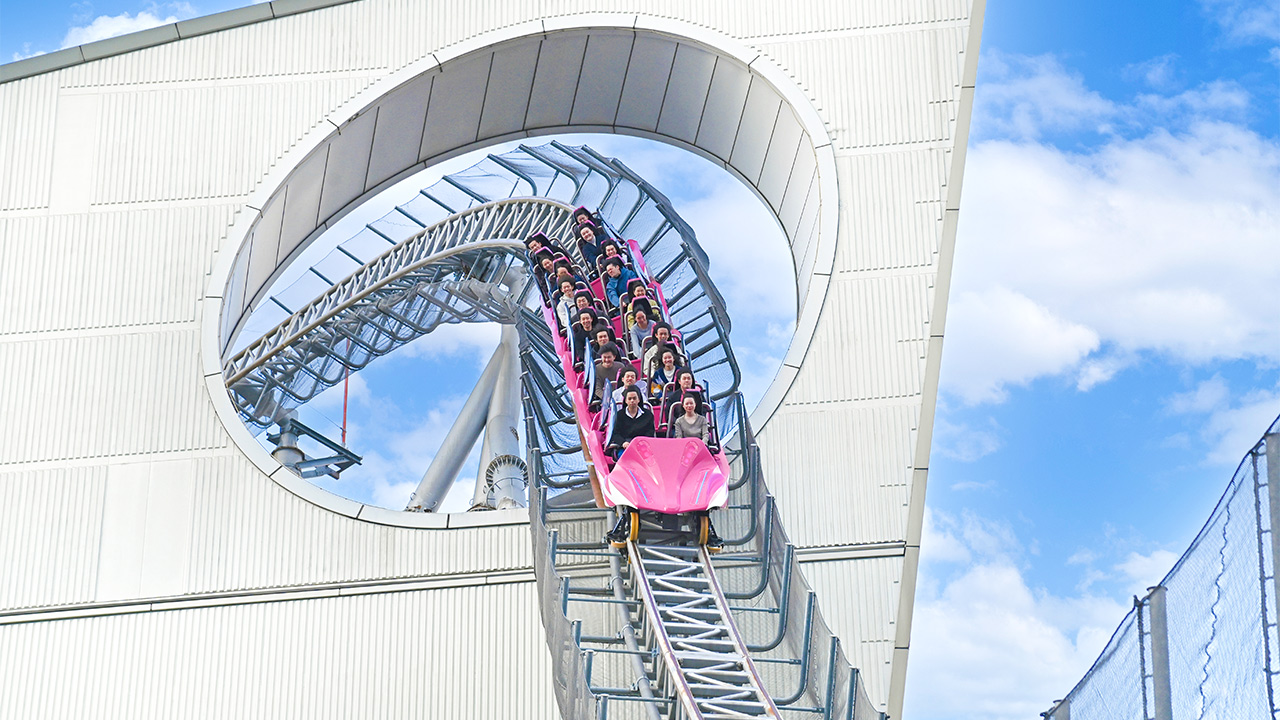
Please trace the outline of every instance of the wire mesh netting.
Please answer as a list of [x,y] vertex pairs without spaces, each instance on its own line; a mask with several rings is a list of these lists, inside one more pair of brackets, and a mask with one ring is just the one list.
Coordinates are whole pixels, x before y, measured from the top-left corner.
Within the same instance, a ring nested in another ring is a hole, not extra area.
[[1169,718],[1176,720],[1231,720],[1276,718],[1275,675],[1277,660],[1275,549],[1272,521],[1280,511],[1280,422],[1278,418],[1242,461],[1201,531],[1165,578],[1145,597],[1137,600],[1097,661],[1065,698],[1046,714],[1050,720],[1143,720]]

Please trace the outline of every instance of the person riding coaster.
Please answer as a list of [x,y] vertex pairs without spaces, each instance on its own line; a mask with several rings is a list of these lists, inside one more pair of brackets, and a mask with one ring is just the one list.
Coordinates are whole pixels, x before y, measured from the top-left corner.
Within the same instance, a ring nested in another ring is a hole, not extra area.
[[[623,408],[613,413],[610,446],[615,446],[619,464],[634,448],[640,448],[645,461],[651,461],[655,452],[651,445],[682,442],[686,444],[678,448],[685,466],[694,465],[699,452],[687,443],[692,440],[701,447],[701,455],[710,457],[705,439],[691,438],[661,439],[654,438],[654,417],[651,409],[642,403],[642,394],[639,388],[632,386],[623,389]],[[638,538],[640,521],[638,507],[634,505],[618,504],[620,515],[615,527],[607,533],[606,540],[611,546],[619,549]],[[715,531],[707,509],[691,510],[696,522],[699,543],[705,545],[709,552],[716,553],[723,549],[724,542]],[[646,500],[650,500],[634,470],[626,469],[633,485]],[[702,497],[709,471],[704,469],[696,500]],[[670,514],[670,509],[662,514]]]
[[[709,512],[728,503],[729,466],[712,421],[705,441],[700,432],[683,437],[659,437],[657,411],[644,402],[646,376],[626,361],[617,341],[643,340],[644,348],[630,347],[632,353],[643,356],[646,348],[659,367],[665,354],[671,367],[662,367],[668,379],[675,380],[677,368],[685,362],[679,336],[667,322],[656,338],[645,337],[644,324],[657,331],[658,318],[666,314],[660,283],[635,292],[645,284],[624,276],[622,262],[610,244],[606,276],[575,290],[571,333],[553,335],[588,461],[595,469],[594,477],[604,505],[617,508],[622,515],[623,543],[639,538],[641,514],[645,515],[646,532],[670,532],[687,533],[691,518],[697,542],[715,553],[723,544],[710,523]],[[563,275],[564,253],[553,253],[542,240],[528,245],[547,281]],[[623,293],[645,298],[649,303],[638,303],[643,336],[636,338],[629,318],[619,315],[616,309]],[[556,304],[546,302],[543,317],[553,329],[562,322]],[[637,269],[647,268],[642,251],[630,240],[625,246]],[[554,293],[558,302],[570,288],[558,282],[547,288],[546,301]],[[615,402],[614,386],[623,383],[622,402]],[[581,284],[580,267],[570,265],[569,272]],[[600,300],[612,289],[611,306]],[[552,258],[549,269],[541,267],[542,258]],[[695,404],[695,416],[709,406]],[[603,246],[603,232],[593,238]],[[609,542],[620,540],[616,531]]]

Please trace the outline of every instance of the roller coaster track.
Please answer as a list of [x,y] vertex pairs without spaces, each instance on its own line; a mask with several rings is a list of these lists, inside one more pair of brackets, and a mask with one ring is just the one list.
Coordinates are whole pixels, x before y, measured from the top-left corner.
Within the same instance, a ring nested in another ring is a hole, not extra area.
[[654,625],[656,638],[685,714],[689,718],[708,719],[755,717],[777,717],[777,708],[765,690],[742,637],[733,621],[728,603],[718,583],[706,547],[677,545],[644,545],[632,543],[628,550],[631,563],[637,570],[641,593],[646,611]]
[[[428,188],[333,251],[302,278],[260,306],[256,340],[227,349],[223,377],[246,423],[266,427],[340,378],[446,322],[514,321],[519,330],[534,566],[558,704],[565,719],[806,717],[869,720],[884,717],[870,705],[858,671],[848,665],[802,574],[763,479],[758,450],[738,388],[739,372],[728,341],[729,323],[723,300],[709,279],[707,257],[666,198],[623,165],[585,148],[552,143],[493,156]],[[537,292],[530,292],[516,242],[536,229],[563,238],[569,210],[580,204],[599,209],[613,236],[635,240],[667,301],[671,323],[682,330],[691,368],[712,391],[717,423],[732,472],[728,505],[714,519],[727,548],[713,559],[699,546],[670,542],[670,527],[646,527],[624,557],[600,542],[614,515],[596,504],[578,425]]]

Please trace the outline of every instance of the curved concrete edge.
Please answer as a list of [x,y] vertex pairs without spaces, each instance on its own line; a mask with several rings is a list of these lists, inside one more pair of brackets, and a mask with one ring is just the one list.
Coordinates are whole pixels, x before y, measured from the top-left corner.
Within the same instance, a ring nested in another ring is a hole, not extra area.
[[[316,149],[406,83],[451,61],[497,44],[560,31],[612,30],[663,34],[696,43],[737,62],[767,80],[791,108],[815,144],[822,206],[820,210],[817,259],[807,283],[804,306],[797,308],[797,324],[786,358],[751,418],[759,428],[773,415],[793,382],[816,329],[834,260],[838,222],[838,187],[833,148],[826,126],[805,94],[775,61],[730,36],[682,21],[630,13],[593,13],[562,16],[517,24],[461,41],[399,68],[353,96],[301,138],[257,184],[221,243],[203,300],[201,339],[202,368],[215,413],[242,453],[267,476],[294,495],[320,507],[357,519],[402,527],[442,527],[430,514],[404,513],[363,505],[321,489],[287,470],[271,457],[244,427],[222,383],[221,318],[222,305],[238,251],[250,235],[263,210]],[[599,132],[630,135],[658,141],[693,152],[727,170],[762,200],[757,188],[724,160],[690,143],[643,130],[610,126],[563,126],[524,131],[462,145],[418,163],[363,193],[322,222],[290,256],[295,257],[326,229],[373,196],[414,173],[457,156],[506,141],[554,134]],[[287,263],[274,270],[265,287],[273,283]],[[799,298],[801,278],[796,279]]]

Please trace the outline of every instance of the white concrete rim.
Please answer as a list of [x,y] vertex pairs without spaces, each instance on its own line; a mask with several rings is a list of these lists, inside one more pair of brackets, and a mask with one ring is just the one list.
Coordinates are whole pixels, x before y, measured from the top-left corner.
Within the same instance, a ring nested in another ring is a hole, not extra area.
[[[804,92],[775,61],[730,36],[686,22],[633,13],[594,13],[562,16],[513,25],[464,40],[396,70],[354,96],[312,129],[273,166],[246,200],[220,246],[204,297],[201,327],[201,357],[205,386],[217,417],[241,452],[266,475],[292,494],[337,514],[386,525],[433,529],[511,523],[513,513],[528,516],[524,510],[447,514],[406,513],[358,503],[313,485],[280,464],[251,436],[232,404],[222,379],[221,334],[223,299],[239,248],[247,241],[262,211],[316,148],[341,131],[345,124],[405,83],[448,62],[502,43],[547,35],[560,31],[629,31],[660,35],[699,45],[717,55],[738,62],[769,83],[791,110],[814,142],[819,196],[823,201],[818,213],[818,235],[813,268],[807,279],[797,278],[797,297],[806,286],[804,305],[797,308],[796,327],[784,360],[758,406],[751,412],[751,422],[759,431],[779,407],[796,376],[812,339],[825,298],[834,261],[838,223],[838,186],[832,141],[820,116]],[[408,176],[453,157],[510,140],[556,134],[599,132],[643,137],[694,152],[730,172],[760,197],[758,189],[723,160],[696,146],[668,136],[624,127],[568,125],[509,134],[461,145],[416,164],[362,193],[315,229],[266,281],[266,286],[334,222],[386,188]]]

